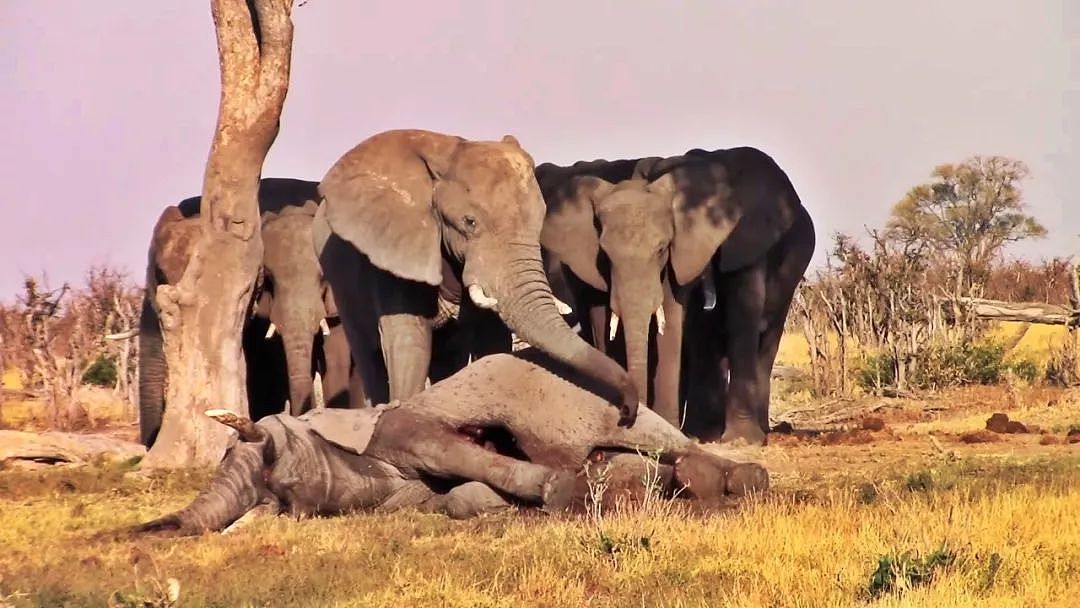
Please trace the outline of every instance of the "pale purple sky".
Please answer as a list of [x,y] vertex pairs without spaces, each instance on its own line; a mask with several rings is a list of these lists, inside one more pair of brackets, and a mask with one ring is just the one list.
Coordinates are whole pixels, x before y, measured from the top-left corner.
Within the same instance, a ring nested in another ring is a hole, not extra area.
[[[1034,213],[1051,230],[1048,239],[1015,249],[1036,258],[1077,251],[1080,215],[1064,213],[1080,201],[1080,97],[1080,2],[1073,0],[754,1],[706,0],[678,3],[645,0],[509,2],[505,1],[312,0],[296,10],[292,79],[279,136],[267,160],[263,175],[319,179],[339,156],[371,133],[412,126],[488,140],[512,132],[539,162],[675,154],[692,149],[756,145],[784,166],[817,224],[820,263],[832,231],[855,232],[883,223],[891,205],[940,163],[959,161],[974,153],[1007,155],[1026,161],[1033,171],[1024,191]],[[0,218],[0,300],[9,300],[25,273],[48,272],[52,284],[79,279],[94,262],[120,265],[141,281],[150,231],[162,207],[198,193],[217,111],[219,76],[208,0],[111,0],[105,3],[52,0],[0,1],[0,190],[5,193]]]

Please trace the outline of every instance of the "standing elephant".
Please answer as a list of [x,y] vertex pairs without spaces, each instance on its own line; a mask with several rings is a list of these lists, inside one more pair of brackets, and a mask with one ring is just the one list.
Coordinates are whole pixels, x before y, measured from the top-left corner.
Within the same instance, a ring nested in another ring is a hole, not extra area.
[[[264,246],[263,262],[250,317],[244,326],[243,345],[247,369],[248,396],[254,418],[283,411],[287,400],[294,416],[312,408],[313,372],[320,372],[326,405],[348,406],[350,398],[350,356],[344,330],[337,321],[336,304],[312,249],[312,220],[317,207],[317,182],[267,177],[261,181],[259,198]],[[154,298],[159,285],[179,282],[201,230],[199,215],[201,197],[192,197],[164,210],[155,226],[149,252],[145,293],[140,318],[140,383],[139,390],[141,443],[151,446],[161,425],[165,404],[164,382],[167,374],[159,312]]]
[[[608,338],[614,340],[616,327],[622,322],[627,368],[639,392],[647,397],[659,414],[678,426],[680,405],[689,397],[687,427],[701,437],[762,443],[767,432],[770,373],[793,292],[812,256],[815,240],[812,221],[786,175],[771,157],[757,149],[747,147],[709,152],[695,149],[680,157],[640,159],[631,177],[615,182],[590,174],[576,175],[552,193],[541,244],[576,277],[581,295],[577,306],[591,308],[590,325],[595,343],[604,340],[604,315],[611,310]],[[730,383],[719,366],[725,356],[730,364]],[[650,365],[650,340],[655,335],[655,366]],[[693,364],[682,366],[684,348]],[[697,304],[687,313],[688,300]],[[650,386],[649,369],[655,372]]]
[[[610,399],[620,405],[623,423],[633,423],[639,398],[625,370],[574,333],[559,313],[542,265],[539,241],[545,209],[533,172],[533,160],[511,135],[499,141],[469,141],[460,137],[419,130],[392,130],[372,136],[342,156],[318,185],[322,200],[316,219],[315,248],[337,300],[356,365],[370,404],[406,398],[423,390],[432,370],[433,322],[438,313],[440,295],[458,294],[461,308],[456,327],[472,358],[511,350],[511,330],[528,343],[596,379],[618,394]],[[459,358],[443,374],[464,364]]]

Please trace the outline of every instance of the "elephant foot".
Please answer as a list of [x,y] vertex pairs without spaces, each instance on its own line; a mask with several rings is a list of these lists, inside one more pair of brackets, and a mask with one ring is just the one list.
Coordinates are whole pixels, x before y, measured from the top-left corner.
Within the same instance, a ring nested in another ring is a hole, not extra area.
[[554,473],[544,482],[542,489],[542,510],[549,513],[557,513],[567,511],[572,504],[577,494],[577,476],[573,471],[562,470]]
[[769,484],[769,477],[765,467],[755,463],[740,463],[696,449],[681,456],[675,464],[674,473],[676,481],[691,498],[702,500],[714,500],[729,496],[744,496],[752,492],[760,492],[766,490]]
[[728,421],[722,434],[719,439],[719,443],[739,445],[742,444],[757,446],[765,445],[766,441],[766,432],[756,422],[749,420],[736,420],[734,421]]

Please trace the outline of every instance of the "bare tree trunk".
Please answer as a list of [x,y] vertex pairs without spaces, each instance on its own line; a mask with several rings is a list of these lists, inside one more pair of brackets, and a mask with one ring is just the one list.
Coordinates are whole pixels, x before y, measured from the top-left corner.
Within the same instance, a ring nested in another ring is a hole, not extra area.
[[210,0],[216,30],[222,86],[218,121],[205,172],[201,206],[202,234],[181,280],[175,286],[161,285],[154,296],[162,311],[163,338],[168,371],[166,408],[159,436],[144,460],[143,467],[157,468],[212,464],[221,459],[228,437],[226,428],[202,415],[207,408],[226,407],[247,416],[246,382],[241,345],[241,329],[263,253],[257,197],[263,161],[278,132],[280,116],[288,88],[293,30],[291,19],[292,0]]

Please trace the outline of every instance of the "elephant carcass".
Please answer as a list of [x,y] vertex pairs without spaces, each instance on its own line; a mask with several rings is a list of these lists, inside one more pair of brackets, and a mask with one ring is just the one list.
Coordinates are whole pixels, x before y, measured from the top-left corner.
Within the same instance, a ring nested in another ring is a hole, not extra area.
[[588,388],[590,382],[532,348],[518,353],[486,356],[454,375],[403,401],[357,410],[317,410],[300,417],[272,416],[255,423],[218,410],[209,414],[238,430],[238,437],[206,489],[182,510],[137,527],[136,532],[192,534],[224,528],[261,503],[295,515],[332,514],[358,509],[389,510],[411,506],[461,517],[514,504],[559,511],[584,501],[588,488],[578,473],[599,454],[623,455],[638,452],[656,452],[671,481],[666,494],[706,500],[766,489],[769,476],[759,464],[737,461],[707,450],[646,409],[631,428],[616,426],[618,412]]

